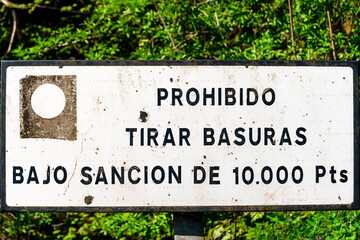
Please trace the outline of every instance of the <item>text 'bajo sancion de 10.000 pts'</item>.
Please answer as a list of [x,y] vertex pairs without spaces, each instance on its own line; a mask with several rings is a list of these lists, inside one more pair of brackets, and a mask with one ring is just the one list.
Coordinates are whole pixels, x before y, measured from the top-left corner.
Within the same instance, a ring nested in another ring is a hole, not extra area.
[[[312,179],[313,183],[327,182],[332,184],[341,183],[346,183],[348,180],[348,171],[345,169],[338,169],[334,166],[328,167],[321,165],[316,165],[312,172],[305,172],[301,166],[298,165],[293,167],[284,166],[274,167],[267,166],[257,169],[251,166],[239,167],[234,167],[232,171],[234,179],[233,184],[237,185],[246,184],[244,185],[259,184],[300,184],[306,178]],[[171,166],[166,167],[160,166],[156,166],[152,167],[146,166],[117,167],[113,166],[106,168],[102,166],[95,168],[89,166],[85,166],[80,169],[81,178],[80,183],[84,185],[96,184],[94,185],[137,184],[181,184],[183,181],[183,166]],[[46,185],[52,182],[59,184],[63,184],[67,182],[68,178],[68,170],[62,166],[58,166],[52,170],[49,165],[46,170],[44,169],[40,170],[34,166],[30,166],[28,170],[20,166],[13,166],[13,184],[42,184]],[[222,173],[228,175],[231,173],[222,170],[220,166],[195,166],[191,169],[193,180],[193,184],[204,184],[217,185],[222,184],[220,177]],[[42,180],[40,176],[45,176]],[[227,182],[226,184],[232,184]]]

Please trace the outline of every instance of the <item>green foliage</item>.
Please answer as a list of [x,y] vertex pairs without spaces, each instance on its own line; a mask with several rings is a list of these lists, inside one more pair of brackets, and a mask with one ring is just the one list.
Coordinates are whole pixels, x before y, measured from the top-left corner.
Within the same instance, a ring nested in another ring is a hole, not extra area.
[[[291,38],[291,30],[288,5],[286,0],[244,0],[240,1],[192,0],[173,0],[161,1],[143,0],[38,0],[29,1],[19,0],[6,6],[0,2],[0,55],[5,59],[44,59],[185,59],[283,59],[330,60],[334,58],[330,38],[329,24],[326,13],[326,0],[292,0],[294,42]],[[173,236],[172,214],[166,213],[32,213],[21,212],[0,214],[0,239],[159,239]],[[328,212],[205,213],[206,239],[258,239],[360,239],[359,211],[326,211]],[[360,2],[356,0],[329,0],[335,51],[338,60],[360,60]],[[14,22],[16,22],[16,33],[12,39]]]
[[[65,2],[39,0],[32,3],[28,3],[24,9],[17,9],[19,24],[13,48],[5,59],[186,59],[190,58],[201,59],[287,59],[328,60],[333,58],[325,1],[315,1],[309,0],[293,1],[294,43],[291,39],[290,25],[287,1],[283,0],[266,1],[262,0],[230,1],[158,1],[155,7],[153,0],[97,0],[77,1],[70,3]],[[337,60],[360,60],[360,54],[358,50],[360,40],[359,36],[360,26],[359,15],[360,3],[356,1],[341,1],[329,0],[331,8],[332,28]],[[6,49],[12,31],[10,8],[3,6],[0,11],[4,16],[4,20],[0,22],[2,28],[0,41],[1,49]]]
[[1,228],[0,229],[0,239],[85,239],[154,239],[161,239],[172,235],[172,216],[168,213],[117,213],[115,214],[103,213],[22,213],[4,213],[0,215]]
[[[173,233],[172,214],[166,213],[118,213],[112,214],[106,213],[4,213],[0,215],[1,226],[0,231],[0,239],[7,239],[119,239],[170,239]],[[241,239],[360,239],[360,211],[325,211],[311,212],[256,212],[234,213],[230,212],[218,213],[204,213],[206,240],[218,239]]]
[[237,239],[330,239],[360,239],[360,218],[359,211],[322,211],[320,212],[273,212],[265,213],[261,212],[255,213],[210,213],[206,214],[207,220],[206,224],[207,230],[206,239],[235,239],[235,234]]
[[172,219],[169,213],[154,214],[134,213],[118,213],[114,214],[96,214],[98,221],[94,222],[92,226],[92,230],[96,230],[105,235],[106,236],[110,236],[116,239],[159,239],[163,238],[167,236],[171,236],[171,223]]

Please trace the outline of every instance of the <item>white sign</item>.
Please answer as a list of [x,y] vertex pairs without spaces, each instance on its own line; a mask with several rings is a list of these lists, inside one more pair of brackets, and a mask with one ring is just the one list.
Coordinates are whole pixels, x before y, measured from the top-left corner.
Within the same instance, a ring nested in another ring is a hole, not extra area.
[[102,62],[3,62],[2,63],[3,101],[3,117],[2,208],[11,210],[22,209],[83,210],[88,211],[119,210],[250,210],[358,208],[358,165],[357,161],[358,95],[357,63],[316,64],[289,62],[226,62],[221,64],[217,61],[203,62],[142,62],[120,61],[108,63]]

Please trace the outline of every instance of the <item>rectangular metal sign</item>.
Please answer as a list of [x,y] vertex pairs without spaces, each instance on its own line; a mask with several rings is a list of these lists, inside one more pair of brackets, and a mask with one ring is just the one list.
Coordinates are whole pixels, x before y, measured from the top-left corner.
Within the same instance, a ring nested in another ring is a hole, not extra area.
[[3,210],[59,211],[226,211],[352,209],[359,208],[359,108],[359,66],[358,62],[264,61],[202,61],[1,61],[2,82],[1,129],[1,206]]

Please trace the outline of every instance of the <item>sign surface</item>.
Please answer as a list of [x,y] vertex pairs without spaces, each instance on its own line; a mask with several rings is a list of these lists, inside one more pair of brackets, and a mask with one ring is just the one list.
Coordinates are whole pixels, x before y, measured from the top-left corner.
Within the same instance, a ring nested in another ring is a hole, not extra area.
[[358,109],[358,62],[240,61],[19,61],[2,61],[2,163],[1,168],[2,210],[71,211],[185,211],[341,209],[359,208]]

